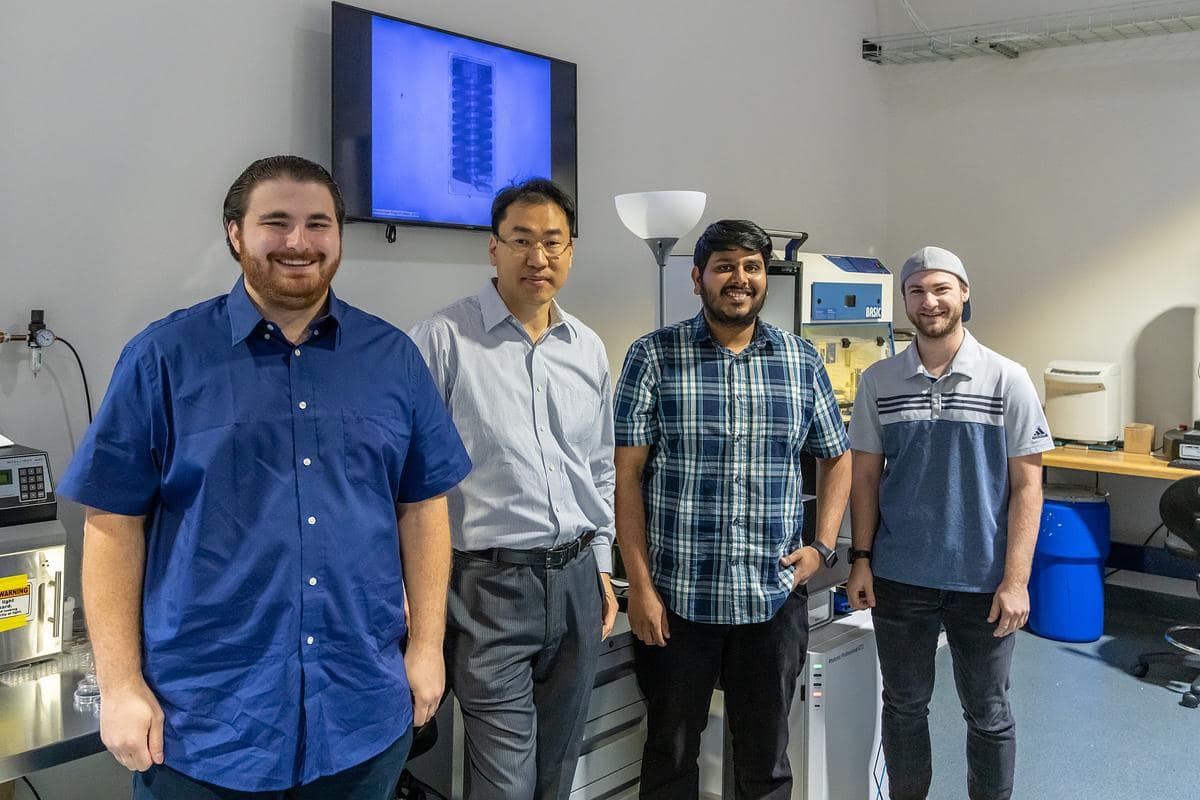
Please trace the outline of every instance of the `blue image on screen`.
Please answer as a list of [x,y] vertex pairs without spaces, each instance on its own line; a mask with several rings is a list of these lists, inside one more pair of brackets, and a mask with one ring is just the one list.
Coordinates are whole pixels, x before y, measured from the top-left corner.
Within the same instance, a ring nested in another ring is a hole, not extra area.
[[514,181],[551,175],[551,62],[547,59],[377,16],[372,22],[372,213],[373,217],[489,227],[491,202],[495,192]]

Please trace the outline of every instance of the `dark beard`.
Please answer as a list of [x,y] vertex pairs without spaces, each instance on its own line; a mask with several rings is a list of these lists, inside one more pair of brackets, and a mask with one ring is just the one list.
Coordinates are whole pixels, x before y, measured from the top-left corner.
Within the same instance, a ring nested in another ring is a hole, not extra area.
[[[265,301],[274,307],[291,311],[299,311],[312,307],[324,297],[340,265],[340,255],[322,268],[315,283],[311,284],[312,288],[301,291],[294,291],[300,287],[288,287],[272,279],[269,266],[244,252],[239,259],[247,282]],[[295,257],[311,257],[313,253],[295,254]],[[268,258],[277,257],[285,257],[272,253]]]
[[735,328],[743,328],[753,324],[757,318],[765,302],[767,292],[763,291],[751,297],[750,306],[745,313],[738,315],[727,314],[719,309],[710,299],[709,293],[706,289],[701,295],[702,303],[706,317],[713,322],[720,325]]
[[956,313],[951,314],[944,318],[946,326],[935,332],[928,332],[922,324],[920,315],[915,318],[906,314],[911,322],[921,335],[928,339],[937,340],[951,335],[959,326],[961,318],[961,310]]

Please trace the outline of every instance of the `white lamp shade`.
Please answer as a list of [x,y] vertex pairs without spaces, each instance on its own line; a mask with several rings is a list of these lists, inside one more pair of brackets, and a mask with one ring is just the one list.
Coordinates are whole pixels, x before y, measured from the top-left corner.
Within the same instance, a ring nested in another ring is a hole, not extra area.
[[618,195],[614,198],[618,215],[624,225],[635,235],[642,239],[669,238],[682,239],[699,221],[705,208],[706,193],[697,191],[653,191]]

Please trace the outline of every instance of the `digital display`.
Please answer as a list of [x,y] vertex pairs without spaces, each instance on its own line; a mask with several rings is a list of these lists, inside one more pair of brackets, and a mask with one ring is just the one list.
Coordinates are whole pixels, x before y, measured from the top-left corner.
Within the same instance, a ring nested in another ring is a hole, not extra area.
[[0,470],[0,486],[11,485],[12,483],[12,470]]
[[349,219],[488,229],[493,196],[506,185],[538,177],[553,178],[573,195],[576,189],[576,97],[574,64],[334,3],[333,8],[333,173],[342,188]]

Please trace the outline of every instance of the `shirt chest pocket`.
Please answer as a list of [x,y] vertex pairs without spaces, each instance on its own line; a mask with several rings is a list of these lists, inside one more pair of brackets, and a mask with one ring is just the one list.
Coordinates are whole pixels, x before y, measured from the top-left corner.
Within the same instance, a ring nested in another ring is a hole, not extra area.
[[407,420],[395,415],[365,413],[345,411],[342,418],[345,472],[347,480],[350,484],[373,486],[381,489],[386,488],[390,497],[397,497],[411,437],[411,430]]
[[564,384],[552,386],[551,393],[550,414],[560,434],[565,441],[577,444],[590,442],[600,429],[601,421],[598,417],[600,403],[598,395],[592,388],[585,385]]

